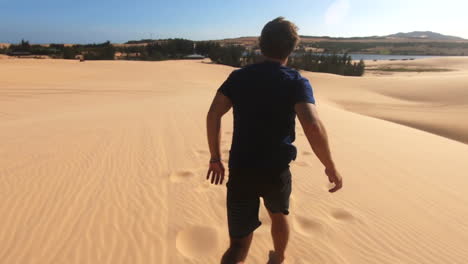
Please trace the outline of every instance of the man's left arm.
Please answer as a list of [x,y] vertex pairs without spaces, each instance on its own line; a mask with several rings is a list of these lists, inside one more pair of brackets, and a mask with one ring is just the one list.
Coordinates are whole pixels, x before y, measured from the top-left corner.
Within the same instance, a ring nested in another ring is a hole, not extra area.
[[211,154],[211,157],[209,165],[209,169],[207,175],[207,179],[210,179],[211,175],[211,183],[217,184],[221,184],[223,183],[225,171],[224,166],[221,160],[220,142],[221,138],[221,119],[224,114],[227,113],[232,106],[231,100],[221,92],[217,92],[214,98],[207,115],[207,133],[209,149]]

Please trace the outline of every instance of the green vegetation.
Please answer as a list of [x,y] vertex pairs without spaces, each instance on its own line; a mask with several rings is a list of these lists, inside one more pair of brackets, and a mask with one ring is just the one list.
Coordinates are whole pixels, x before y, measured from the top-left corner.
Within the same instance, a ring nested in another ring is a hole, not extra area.
[[28,41],[22,40],[21,43],[17,44],[13,44],[8,47],[10,48],[5,48],[3,49],[3,53],[11,55],[45,55],[53,57],[56,57],[60,55],[61,51],[60,45],[58,44],[51,44],[47,47],[42,45],[31,45]]
[[[248,50],[243,45],[229,44],[222,45],[220,42],[212,41],[194,41],[182,39],[146,40],[126,42],[132,44],[136,46],[130,46],[118,47],[117,51],[122,53],[124,59],[154,60],[181,59],[188,55],[195,53],[208,57],[215,63],[239,67],[262,61],[263,57],[252,49]],[[363,76],[365,66],[363,61],[357,63],[352,61],[350,56],[333,54],[329,55],[306,52],[301,52],[290,57],[289,62],[290,67],[311,71],[332,73],[349,76]]]
[[144,39],[140,40],[131,40],[126,42],[125,44],[146,44],[154,42],[156,40],[150,39]]
[[365,69],[365,64],[362,59],[359,63],[353,62],[351,57],[347,54],[342,55],[332,54],[318,54],[310,52],[307,52],[300,55],[290,57],[289,61],[289,65],[292,67],[309,71],[317,72],[330,73],[347,76],[363,76]]
[[[210,58],[215,63],[239,67],[262,61],[263,57],[252,49],[248,50],[243,45],[233,44],[224,44],[214,41],[195,41],[175,38],[175,39],[128,41],[133,45],[128,44],[120,46],[112,45],[109,41],[98,44],[91,44],[66,46],[62,44],[40,45],[30,45],[28,41],[22,41],[21,43],[12,45],[7,49],[1,50],[8,54],[17,56],[26,55],[47,55],[55,58],[76,59],[78,55],[86,60],[114,60],[119,52],[117,59],[159,61],[164,60],[184,59],[188,55],[196,53]],[[347,55],[335,55],[316,54],[309,52],[297,52],[290,57],[289,62],[289,66],[299,69],[311,71],[331,73],[350,76],[361,76],[364,72],[364,61],[357,63],[351,61],[351,57]]]
[[63,44],[37,45],[32,45],[27,41],[23,40],[18,44],[12,44],[9,48],[3,49],[3,52],[7,54],[12,56],[35,55],[40,55],[49,56],[53,58],[75,59],[76,55],[82,55],[85,59],[92,60],[113,60],[115,53],[115,49],[113,45],[108,41],[104,43],[98,44],[76,45],[71,46],[67,47]]
[[[288,66],[297,69],[316,72],[330,73],[347,76],[363,76],[365,69],[365,64],[363,60],[359,62],[353,62],[351,57],[347,54],[342,55],[332,54],[321,54],[309,52],[302,52],[300,53],[296,53],[289,57],[288,62]],[[257,63],[263,60],[263,56],[252,51],[248,51],[242,60],[242,65]]]
[[195,53],[200,54],[204,56],[209,56],[210,51],[218,48],[221,46],[220,43],[213,41],[198,41],[196,42],[195,43]]
[[108,41],[103,43],[99,44],[74,45],[70,47],[64,47],[62,54],[64,59],[75,59],[77,55],[82,55],[84,59],[89,60],[114,60],[115,54],[115,47]]
[[194,49],[193,48],[193,41],[184,39],[170,39],[149,43],[146,47],[146,53],[142,51],[142,55],[146,56],[142,59],[149,60],[159,60],[176,59],[180,59],[190,54],[193,54]]
[[216,42],[208,51],[208,57],[214,62],[220,64],[228,65],[236,67],[240,67],[243,66],[242,61],[243,54],[245,51],[245,47],[238,45],[231,45],[221,46]]
[[84,59],[89,60],[114,60],[115,56],[115,49],[113,45],[108,41],[107,42],[100,44],[92,44],[84,45],[80,47],[85,51],[81,52],[84,53]]
[[209,58],[214,62],[220,64],[228,65],[236,67],[242,66],[242,59],[245,47],[238,45],[221,45],[220,43],[213,41],[194,41],[183,39],[150,40],[146,39],[144,40],[126,42],[129,44],[140,44],[137,46],[126,46],[117,48],[117,51],[121,52],[126,55],[122,56],[127,59],[146,60],[155,60],[182,59],[187,56],[195,53]]

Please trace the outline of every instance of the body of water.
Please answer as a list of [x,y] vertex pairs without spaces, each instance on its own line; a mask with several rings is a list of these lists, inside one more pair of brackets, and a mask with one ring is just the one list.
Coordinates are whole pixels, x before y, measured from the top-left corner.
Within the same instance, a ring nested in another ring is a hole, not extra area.
[[[376,60],[379,61],[400,60],[413,60],[438,57],[443,57],[445,56],[423,55],[389,55],[371,54],[367,54],[351,53],[349,54],[352,58],[352,60],[357,60],[372,61]],[[291,55],[292,57],[296,56],[300,56],[300,54],[296,53],[292,53]],[[243,56],[247,56],[247,52],[243,52]],[[259,51],[255,54],[259,55],[261,54]],[[316,55],[320,55],[318,52]],[[344,54],[340,54],[338,55],[342,55]]]
[[368,54],[349,54],[352,58],[354,60],[362,60],[360,59],[367,61],[372,60],[379,60],[377,61],[384,60],[412,60],[437,57],[435,56],[414,55],[388,55]]

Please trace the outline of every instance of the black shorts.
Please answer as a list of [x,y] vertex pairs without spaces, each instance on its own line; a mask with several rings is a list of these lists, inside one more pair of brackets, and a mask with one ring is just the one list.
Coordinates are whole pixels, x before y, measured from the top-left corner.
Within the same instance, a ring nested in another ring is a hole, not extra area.
[[259,213],[260,197],[262,197],[266,208],[273,213],[278,213],[289,214],[289,199],[291,192],[291,175],[289,167],[278,169],[279,168],[229,169],[229,179],[227,183],[227,213],[230,238],[241,238],[248,235],[261,225],[258,216]]

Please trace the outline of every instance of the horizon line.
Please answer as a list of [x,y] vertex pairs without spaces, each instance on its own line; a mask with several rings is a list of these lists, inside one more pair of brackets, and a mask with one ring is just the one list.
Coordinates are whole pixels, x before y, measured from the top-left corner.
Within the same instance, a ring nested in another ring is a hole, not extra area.
[[[445,41],[468,41],[468,40],[462,37],[442,34],[437,32],[427,30],[425,31],[420,31],[402,32],[386,35],[359,36],[347,37],[337,37],[326,35],[321,36],[315,35],[299,35],[300,38],[318,38],[341,39],[366,39],[387,38],[393,35],[402,34],[407,34],[417,32],[427,32],[432,33],[439,34],[445,37],[458,38],[458,40],[444,40],[427,38],[409,37],[405,38],[403,37],[400,39],[422,40]],[[240,36],[238,37],[231,37],[225,38],[211,39],[195,40],[187,38],[179,37],[162,38],[156,39],[149,38],[133,39],[128,40],[125,42],[113,42],[109,40],[94,42],[66,42],[31,42],[23,37],[22,40],[30,42],[31,44],[35,44],[39,45],[44,44],[78,44],[76,45],[85,44],[89,44],[104,43],[109,41],[112,44],[125,44],[130,41],[154,40],[155,41],[159,40],[176,39],[183,39],[190,40],[195,42],[206,41],[218,41],[235,39],[246,38],[258,38],[261,36]],[[6,42],[0,41],[1,44],[17,44],[12,42]],[[20,44],[20,41],[16,42]]]

